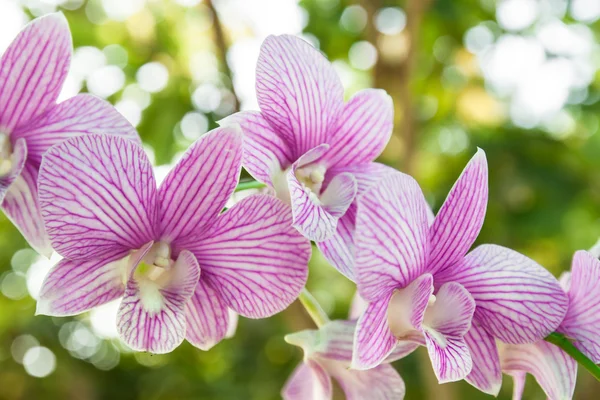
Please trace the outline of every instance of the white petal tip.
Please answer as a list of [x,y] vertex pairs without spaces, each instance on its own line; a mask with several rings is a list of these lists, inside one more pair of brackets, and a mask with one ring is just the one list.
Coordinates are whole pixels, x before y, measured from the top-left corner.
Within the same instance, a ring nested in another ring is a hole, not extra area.
[[38,316],[42,315],[49,316],[53,316],[52,310],[49,302],[41,299],[40,298],[37,302],[35,314],[33,315]]

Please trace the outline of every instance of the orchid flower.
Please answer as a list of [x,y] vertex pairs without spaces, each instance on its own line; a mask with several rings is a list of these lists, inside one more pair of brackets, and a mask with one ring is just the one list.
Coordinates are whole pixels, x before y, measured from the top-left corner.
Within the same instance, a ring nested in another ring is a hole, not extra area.
[[283,310],[299,295],[307,276],[307,263],[311,253],[310,243],[292,227],[290,208],[274,197],[261,195],[247,197],[222,214],[221,210],[236,187],[241,168],[242,136],[238,129],[222,128],[206,134],[191,146],[157,189],[151,165],[142,148],[131,141],[108,135],[88,135],[70,139],[51,148],[42,159],[39,182],[39,193],[42,213],[53,248],[64,257],[50,272],[43,283],[36,313],[57,316],[75,315],[122,296],[117,321],[120,336],[131,349],[156,353],[170,352],[185,339],[201,349],[209,349],[227,334],[229,308],[241,315],[251,318],[263,318]]
[[[564,334],[581,352],[595,363],[600,363],[600,317],[600,261],[587,251],[577,251],[573,258],[571,273],[566,273],[561,277],[560,282],[569,299],[568,312],[558,328],[557,332]],[[533,344],[519,345],[504,345],[501,349],[501,359],[503,371],[513,376],[514,382],[514,400],[521,400],[526,373],[533,375],[550,400],[567,400],[573,398],[577,374],[577,362],[558,347],[553,344],[542,341]]]
[[364,190],[363,186],[374,178],[374,174],[387,167],[372,162],[382,151],[390,138],[393,122],[393,106],[391,98],[382,90],[369,89],[358,92],[344,105],[342,84],[333,67],[320,52],[300,38],[284,35],[268,37],[262,45],[257,65],[256,88],[260,112],[248,111],[235,114],[224,120],[222,124],[234,123],[241,125],[245,134],[243,165],[254,178],[270,187],[277,196],[291,205],[294,225],[307,238],[316,241],[328,259],[344,274],[348,273],[345,262],[346,242],[344,233],[354,220],[340,222],[342,232],[336,232],[338,222],[352,206],[355,196]]
[[350,311],[349,320],[339,320],[326,323],[317,330],[306,330],[285,336],[285,340],[289,343],[301,347],[304,351],[304,361],[295,370],[283,389],[282,395],[285,400],[328,400],[332,398],[331,378],[335,379],[344,391],[348,400],[360,400],[364,399],[383,400],[400,400],[404,398],[406,386],[396,370],[387,363],[403,358],[419,347],[412,342],[405,342],[398,346],[394,350],[385,360],[386,364],[382,364],[370,370],[360,371],[349,369],[352,358],[354,331],[356,327],[356,321],[362,309],[362,302],[359,296],[356,296]]
[[466,167],[433,220],[422,192],[414,179],[399,172],[387,175],[359,200],[356,221],[356,273],[359,295],[369,303],[357,324],[353,364],[354,369],[367,369],[378,365],[403,340],[410,340],[426,345],[438,380],[444,382],[465,379],[487,393],[497,393],[501,383],[500,365],[495,339],[510,343],[531,343],[543,338],[559,325],[566,313],[567,299],[557,280],[539,265],[516,252],[499,246],[482,245],[467,255],[483,224],[487,200],[487,165],[484,152],[480,149]]
[[67,21],[61,13],[55,13],[34,20],[21,31],[0,59],[0,203],[4,212],[20,231],[32,247],[41,254],[49,257],[52,251],[41,217],[37,193],[38,170],[44,152],[53,145],[73,136],[91,133],[103,133],[117,135],[140,142],[135,129],[109,103],[87,94],[80,94],[61,103],[56,103],[69,68],[72,50],[71,37]]

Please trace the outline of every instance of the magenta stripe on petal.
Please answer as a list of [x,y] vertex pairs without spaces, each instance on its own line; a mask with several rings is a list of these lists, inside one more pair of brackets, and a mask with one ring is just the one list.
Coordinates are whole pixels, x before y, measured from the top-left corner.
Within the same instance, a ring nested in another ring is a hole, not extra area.
[[579,251],[575,253],[573,260],[570,283],[568,291],[569,305],[567,313],[558,330],[560,332],[571,338],[575,346],[596,363],[600,363],[600,261],[590,253],[586,251]]
[[472,368],[472,362],[468,347],[463,337],[446,337],[443,342],[439,341],[431,332],[425,332],[426,340],[426,344],[431,362],[436,376],[440,383],[452,382],[464,379],[470,372]]
[[284,387],[281,394],[284,400],[330,400],[332,396],[332,384],[330,376],[327,372],[317,361],[311,360],[307,360],[296,368]]
[[119,335],[128,346],[137,351],[146,351],[158,354],[167,353],[175,349],[184,339],[186,332],[185,306],[192,296],[200,275],[199,265],[193,254],[188,251],[182,251],[178,257],[170,272],[172,276],[164,286],[144,276],[137,277],[135,273],[135,267],[127,283],[125,294],[118,311],[117,324]]
[[[0,203],[3,201],[10,187],[15,181],[21,173],[26,164],[28,152],[27,143],[22,139],[18,139],[9,160],[4,160],[0,159],[0,167],[4,168],[8,168],[8,171],[2,171],[2,175],[0,175]],[[3,163],[10,163],[8,166]]]
[[404,287],[423,272],[428,252],[428,230],[426,209],[427,204],[420,188],[414,179],[407,175],[398,172],[387,176],[373,189],[359,198],[356,228],[356,273],[358,288],[361,296],[367,300],[375,300],[397,288]]
[[112,134],[129,139],[141,144],[139,137],[133,126],[109,103],[104,100],[88,94],[80,94],[52,107],[44,114],[24,126],[19,127],[12,134],[12,138],[26,138],[29,151],[29,159],[37,165],[41,162],[43,154],[52,146],[74,136],[93,133],[102,134]]
[[483,224],[488,200],[488,171],[486,158],[483,150],[479,149],[467,165],[451,190],[439,211],[431,227],[430,239],[431,243],[431,254],[428,269],[431,273],[442,272],[451,267],[463,257],[471,247],[476,239]]
[[341,167],[367,163],[375,160],[387,145],[392,133],[394,114],[392,98],[382,89],[368,89],[357,92],[344,107],[339,120],[337,130],[329,134],[328,143],[332,146],[326,157],[327,165]]
[[[556,346],[542,340],[533,344],[519,345],[503,345],[501,349],[501,358],[502,370],[511,375],[516,375],[516,380],[522,378],[524,372],[533,375],[550,400],[565,400],[572,399],[575,387],[577,374],[577,362]],[[514,398],[518,399],[518,390]]]
[[281,134],[295,151],[293,158],[297,158],[313,147],[325,142],[329,131],[335,129],[343,103],[343,88],[340,80],[332,66],[319,51],[300,38],[288,35],[269,36],[262,44],[256,70],[256,86],[257,96],[261,111],[269,123],[273,126],[273,130]]
[[186,152],[182,158],[166,177],[159,189],[160,223],[162,240],[169,242],[185,241],[187,236],[193,234],[200,234],[203,229],[213,223],[235,189],[241,169],[242,143],[242,134],[237,128],[218,128],[198,139]]
[[38,189],[43,218],[54,249],[63,256],[71,258],[92,258],[125,249],[136,249],[155,238],[156,204],[156,185],[151,165],[142,147],[129,140],[114,136],[93,134],[73,138],[53,147],[45,154],[40,170]]
[[451,275],[441,278],[461,283],[472,295],[477,305],[474,318],[483,328],[497,338],[507,343],[530,343],[542,339],[555,330],[563,319],[567,309],[568,299],[557,281],[549,272],[532,260],[515,251],[495,245],[483,245],[470,252],[461,263],[454,268]]
[[391,331],[388,322],[388,307],[391,296],[391,292],[388,296],[383,296],[380,300],[369,303],[365,311],[358,320],[355,336],[352,366],[353,369],[363,370],[372,368],[383,362],[393,351],[398,341]]
[[37,185],[38,172],[37,168],[29,163],[26,163],[20,175],[10,187],[6,195],[2,204],[2,209],[6,215],[19,230],[31,246],[39,253],[49,258],[53,252],[50,241],[45,229],[38,200]]
[[292,151],[289,147],[288,143],[277,134],[260,112],[252,111],[244,111],[231,115],[218,123],[222,126],[229,126],[235,124],[239,124],[243,133],[243,152],[242,165],[255,179],[268,185],[274,186],[273,176],[284,170],[292,164]]
[[87,261],[62,259],[57,265],[53,267],[45,278],[41,289],[36,311],[36,315],[65,316],[76,315],[111,301],[122,296],[125,290],[125,285],[122,278],[126,273],[128,263],[126,251],[121,251],[105,258],[93,259]]
[[355,281],[354,260],[355,254],[354,235],[356,212],[356,207],[353,203],[338,221],[336,231],[331,238],[316,243],[318,248],[324,256],[336,269],[350,280]]
[[340,367],[335,369],[333,376],[337,380],[345,395],[347,400],[401,400],[405,397],[405,386],[404,382],[396,370],[390,365],[380,365],[372,369],[363,371],[355,371]]
[[61,13],[55,13],[36,19],[27,25],[18,35],[0,59],[0,131],[11,131],[16,127],[44,113],[57,99],[67,74],[71,58],[72,46],[70,33],[67,21]]
[[229,325],[229,312],[227,307],[223,300],[221,300],[218,294],[204,279],[200,279],[196,287],[193,295],[186,307],[186,322],[187,320],[186,338],[191,344],[203,350],[209,350],[227,336]]
[[308,272],[307,265],[311,252],[311,244],[291,226],[291,212],[288,206],[276,198],[262,195],[254,195],[244,199],[220,216],[215,224],[202,236],[192,237],[184,244],[178,244],[194,252],[202,268],[203,279],[207,280],[231,309],[244,316],[251,318],[263,318],[283,310],[297,298],[306,281]]
[[470,351],[472,360],[473,367],[470,374],[464,379],[469,383],[478,389],[490,395],[497,396],[500,390],[502,382],[502,376],[498,351],[495,338],[489,334],[481,327],[477,323],[473,323],[470,330],[464,337]]

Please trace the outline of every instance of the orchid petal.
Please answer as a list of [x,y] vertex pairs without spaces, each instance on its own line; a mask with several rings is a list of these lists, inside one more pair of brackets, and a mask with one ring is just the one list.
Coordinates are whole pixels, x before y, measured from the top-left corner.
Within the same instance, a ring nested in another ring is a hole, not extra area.
[[358,320],[355,335],[353,357],[351,368],[360,370],[364,370],[372,368],[383,362],[392,352],[395,348],[398,341],[390,329],[388,322],[388,307],[391,297],[391,293],[379,300],[369,303],[365,311]]
[[186,332],[186,323],[185,310],[186,304],[192,296],[200,275],[198,262],[192,253],[184,250],[179,255],[172,268],[170,279],[164,286],[144,277],[137,277],[136,272],[140,265],[133,269],[126,286],[125,294],[118,311],[117,324],[119,335],[128,346],[137,351],[147,351],[153,353],[160,354],[169,352],[176,348],[184,340]]
[[191,238],[185,247],[194,253],[203,269],[203,276],[230,308],[241,315],[251,318],[263,318],[274,314],[284,309],[297,298],[307,279],[307,265],[311,251],[310,243],[291,226],[291,213],[289,207],[275,197],[261,195],[253,195],[242,200],[220,216],[210,230],[197,239]]
[[558,330],[573,340],[573,344],[595,363],[600,363],[600,338],[598,332],[600,332],[600,261],[587,251],[578,251],[574,255],[568,294],[569,304],[567,313]]
[[388,143],[392,133],[394,114],[392,98],[382,89],[367,89],[358,92],[345,104],[340,117],[337,130],[330,135],[328,142],[331,146],[331,150],[326,157],[328,165],[339,167],[368,163],[378,157]]
[[336,379],[344,392],[347,400],[362,400],[366,399],[373,400],[394,400],[403,399],[406,391],[404,382],[396,370],[390,365],[380,365],[372,369],[363,371],[356,371],[339,368],[335,370],[333,375]]
[[501,354],[501,361],[503,371],[509,374],[516,375],[516,381],[520,379],[523,372],[529,373],[533,375],[550,400],[565,400],[572,399],[575,387],[577,372],[577,362],[556,346],[542,340],[532,344],[516,345],[507,345],[502,347]]
[[199,233],[213,223],[235,189],[241,169],[242,143],[242,137],[239,129],[229,128],[218,128],[198,139],[186,152],[182,158],[167,176],[161,185],[158,193],[161,219],[160,223],[163,240],[170,241],[176,243],[180,240],[186,241],[189,235]]
[[256,70],[256,90],[260,109],[265,118],[272,126],[274,131],[279,132],[295,152],[295,158],[318,145],[325,142],[329,132],[334,129],[343,104],[343,88],[340,80],[332,66],[322,54],[302,39],[288,35],[268,36],[262,44]]
[[428,269],[432,274],[441,273],[452,266],[464,257],[475,241],[483,224],[487,205],[488,193],[488,171],[486,158],[483,150],[479,149],[467,165],[451,190],[439,211],[431,227],[431,257]]
[[326,371],[317,361],[311,360],[307,360],[295,369],[282,391],[282,396],[284,400],[331,400],[333,393],[331,379],[329,375]]
[[532,260],[512,250],[494,245],[481,245],[468,254],[462,262],[453,269],[451,276],[445,278],[460,283],[471,293],[477,304],[474,319],[489,333],[506,343],[530,343],[542,339],[555,330],[563,319],[567,310],[568,300],[558,282],[549,272]]
[[359,199],[356,227],[356,273],[358,289],[362,297],[369,301],[375,300],[397,288],[404,287],[423,272],[428,252],[428,231],[426,207],[427,207],[422,191],[414,179],[407,175],[398,172],[387,176],[374,188]]
[[455,381],[463,379],[472,371],[472,361],[470,352],[464,337],[471,327],[471,322],[475,308],[475,302],[467,290],[459,284],[453,282],[443,284],[437,293],[435,302],[428,308],[423,321],[423,328],[425,335],[428,352],[437,378],[440,383]]
[[286,342],[301,347],[305,352],[305,357],[310,358],[319,357],[344,362],[349,365],[352,359],[354,335],[356,326],[356,321],[337,320],[326,323],[317,330],[306,330],[287,335],[285,338]]
[[346,212],[338,221],[336,231],[329,239],[316,243],[317,246],[327,260],[341,273],[352,281],[356,281],[356,275],[354,270],[355,258],[355,246],[354,242],[356,215],[356,206],[358,197],[370,189],[386,175],[395,171],[395,170],[382,164],[374,163],[368,163],[359,165],[336,168],[328,170],[324,184],[329,184],[332,178],[342,173],[351,173],[354,177],[357,183],[357,196]]
[[34,20],[21,31],[3,55],[0,61],[0,131],[5,130],[11,131],[16,127],[46,112],[49,107],[55,103],[67,74],[71,58],[72,44],[68,24],[64,16],[58,12]]
[[10,187],[6,195],[2,204],[2,209],[6,215],[19,230],[31,246],[39,253],[49,258],[53,251],[47,234],[44,226],[39,205],[37,189],[38,172],[37,168],[29,163],[26,163],[20,175]]
[[29,159],[37,165],[41,163],[43,154],[52,146],[71,137],[92,133],[103,134],[112,134],[129,139],[141,144],[139,137],[135,129],[110,103],[89,94],[80,94],[61,103],[51,108],[45,113],[27,125],[16,129],[12,134],[14,138],[26,138],[29,152]]
[[318,248],[326,259],[342,274],[352,281],[355,281],[354,260],[355,255],[354,235],[356,215],[356,206],[354,202],[337,222],[336,232],[328,239],[316,243]]
[[186,319],[187,323],[186,336],[187,341],[202,350],[209,350],[226,337],[229,325],[229,312],[225,303],[221,299],[218,294],[204,279],[201,279],[195,289],[194,294],[186,307]]
[[512,400],[520,400],[522,399],[526,382],[526,373],[520,372],[512,372],[511,374],[513,378],[513,393]]
[[151,165],[142,147],[129,140],[114,136],[92,134],[69,139],[53,147],[45,154],[40,169],[38,186],[41,211],[53,248],[64,257],[93,259],[111,253],[138,248],[155,238],[156,204],[156,185]]
[[336,176],[330,181],[328,186],[320,197],[300,182],[296,174],[298,168],[318,160],[327,149],[326,145],[322,145],[311,150],[296,161],[287,175],[293,215],[293,224],[305,237],[318,242],[330,238],[335,232],[338,220],[349,208],[356,194],[356,182],[352,174],[344,173]]
[[53,267],[44,279],[37,304],[36,315],[65,316],[76,315],[121,297],[125,290],[124,277],[127,273],[128,260],[126,251],[122,251],[101,259],[91,259],[86,261],[63,259]]
[[470,351],[473,367],[471,371],[465,380],[472,385],[483,392],[497,397],[500,390],[502,382],[502,376],[498,351],[495,339],[476,323],[473,323],[470,330],[464,337]]
[[250,111],[244,111],[233,114],[218,123],[222,126],[227,126],[235,124],[239,124],[244,135],[243,140],[243,152],[242,165],[250,174],[255,179],[272,187],[276,185],[273,180],[274,176],[284,170],[293,163],[292,152],[287,142],[278,135],[269,124],[260,112]]
[[[13,152],[10,157],[10,160],[0,160],[0,163],[9,162],[11,168],[7,171],[1,171],[4,173],[0,177],[0,203],[2,203],[7,194],[7,193],[11,186],[19,176],[26,164],[28,151],[27,143],[22,139],[18,139],[15,145]],[[0,165],[0,166],[4,167],[4,165]]]

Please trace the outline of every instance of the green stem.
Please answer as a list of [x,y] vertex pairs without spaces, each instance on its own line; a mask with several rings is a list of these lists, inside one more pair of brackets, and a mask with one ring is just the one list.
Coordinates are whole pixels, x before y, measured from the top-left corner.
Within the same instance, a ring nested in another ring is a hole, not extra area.
[[266,185],[260,182],[256,181],[245,181],[243,182],[239,182],[235,190],[235,192],[241,191],[249,189],[259,189],[265,187]]
[[566,337],[562,334],[554,332],[545,338],[546,341],[555,345],[559,347],[574,359],[582,366],[587,370],[600,382],[600,366],[597,365],[574,346],[572,342]]
[[310,292],[304,287],[299,296],[299,300],[315,323],[318,328],[329,322],[329,318],[318,302]]

